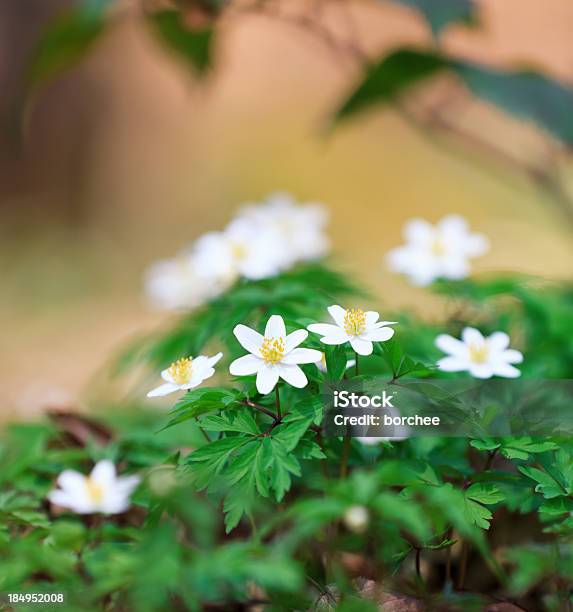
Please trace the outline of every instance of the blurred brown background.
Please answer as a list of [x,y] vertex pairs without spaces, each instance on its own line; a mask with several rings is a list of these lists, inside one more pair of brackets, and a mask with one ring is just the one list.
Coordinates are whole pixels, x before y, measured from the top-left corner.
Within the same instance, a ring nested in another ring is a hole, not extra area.
[[[374,111],[325,135],[325,119],[357,75],[356,67],[308,32],[285,20],[250,14],[230,16],[223,21],[216,51],[217,68],[206,84],[198,85],[188,70],[154,40],[140,18],[135,3],[121,4],[117,22],[81,64],[41,89],[27,113],[23,143],[13,129],[25,64],[43,23],[66,3],[56,0],[13,0],[0,4],[0,119],[3,128],[0,144],[0,262],[3,285],[0,318],[1,407],[4,415],[32,414],[51,402],[77,402],[87,384],[113,351],[135,333],[161,324],[168,315],[151,312],[142,297],[141,273],[152,260],[168,256],[206,230],[223,227],[241,201],[257,199],[276,189],[287,190],[301,200],[323,201],[332,212],[331,234],[339,264],[376,288],[386,308],[409,303],[424,311],[423,291],[413,289],[381,267],[384,252],[400,243],[402,223],[414,214],[436,221],[443,213],[458,212],[468,217],[473,228],[489,235],[493,250],[475,264],[476,272],[512,269],[556,278],[571,275],[571,231],[546,193],[495,160],[454,146],[435,145],[392,111]],[[573,4],[568,0],[482,0],[479,28],[451,27],[442,38],[446,49],[464,57],[504,67],[527,62],[573,84]],[[428,29],[416,13],[389,2],[343,1],[325,2],[313,17],[337,34],[358,40],[365,51],[378,52],[404,42],[428,44]],[[535,159],[544,148],[537,133],[475,102],[458,119],[525,157]],[[304,9],[307,2],[293,3],[288,8]]]

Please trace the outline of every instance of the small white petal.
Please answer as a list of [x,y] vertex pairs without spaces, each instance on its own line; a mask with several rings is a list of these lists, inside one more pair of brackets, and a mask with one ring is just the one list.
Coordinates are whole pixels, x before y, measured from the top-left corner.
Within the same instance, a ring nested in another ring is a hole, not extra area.
[[509,364],[501,364],[496,366],[495,366],[493,370],[493,374],[497,376],[509,378],[516,378],[521,375],[521,371],[513,366]]
[[344,324],[344,318],[346,313],[345,309],[338,305],[331,305],[327,310],[337,325],[342,327]]
[[86,477],[82,474],[74,470],[65,470],[58,476],[57,483],[59,487],[69,493],[73,494],[79,491],[82,491],[85,486]]
[[264,395],[269,393],[273,390],[277,383],[279,378],[279,372],[277,367],[262,366],[258,371],[256,381],[256,386],[259,393]]
[[408,243],[422,243],[429,242],[432,238],[434,234],[434,228],[430,223],[423,219],[417,218],[413,218],[404,225],[404,237]]
[[287,354],[295,348],[305,340],[308,336],[308,332],[304,329],[300,329],[293,332],[286,337],[285,344],[285,352]]
[[492,350],[496,351],[500,351],[505,349],[509,346],[510,338],[508,334],[504,332],[496,332],[491,335],[487,338],[488,345]]
[[362,334],[361,334],[360,338],[365,340],[381,342],[389,340],[394,334],[395,330],[386,326],[381,328],[369,330]]
[[451,280],[460,280],[467,277],[470,272],[470,266],[465,256],[459,256],[451,254],[446,257],[441,258],[440,263],[440,272],[439,276]]
[[258,355],[263,341],[263,336],[254,330],[242,324],[239,324],[234,328],[233,333],[241,345],[250,353]]
[[325,336],[330,335],[344,331],[339,326],[332,324],[327,324],[318,323],[312,324],[306,328],[313,333],[317,333],[317,334]]
[[440,359],[437,363],[438,368],[443,371],[448,372],[456,372],[463,371],[468,369],[468,365],[467,360],[461,358],[457,356],[451,356]]
[[116,469],[114,463],[108,460],[100,460],[94,467],[90,475],[91,479],[104,487],[108,487],[114,483],[116,478]]
[[284,338],[286,335],[286,330],[283,318],[279,315],[272,315],[267,322],[265,329],[265,337]]
[[437,226],[446,238],[456,238],[459,236],[464,236],[468,230],[468,224],[466,219],[459,215],[451,214],[444,217],[438,222]]
[[491,378],[494,374],[493,368],[490,364],[486,363],[482,364],[477,364],[469,363],[469,372],[474,378],[485,379]]
[[480,331],[474,328],[470,327],[465,327],[462,332],[462,339],[464,343],[468,345],[471,344],[481,344],[484,340],[484,338]]
[[517,363],[523,363],[523,355],[520,351],[513,349],[506,349],[502,354],[502,359],[508,363],[512,364]]
[[373,351],[373,345],[371,341],[354,336],[351,336],[349,340],[352,347],[354,351],[360,355],[366,356],[371,354]]
[[212,367],[222,358],[223,354],[224,353],[220,352],[215,355],[209,358],[208,359],[208,365]]
[[153,397],[164,396],[171,393],[179,390],[179,386],[172,383],[166,383],[158,387],[147,393],[147,397]]
[[281,364],[301,364],[316,363],[322,360],[322,354],[319,350],[304,348],[296,348],[289,353],[281,360]]
[[449,335],[445,334],[441,334],[436,337],[435,342],[436,347],[443,351],[445,353],[458,356],[463,356],[467,354],[467,348],[465,344],[459,340]]
[[378,321],[379,317],[380,316],[378,312],[372,311],[368,311],[366,312],[365,313],[365,319],[366,327],[368,328],[374,325]]
[[280,377],[284,379],[287,383],[297,388],[302,388],[307,385],[308,381],[306,376],[302,370],[298,365],[293,365],[283,364],[282,361],[279,365],[279,373]]
[[262,359],[250,354],[234,360],[230,365],[229,371],[232,375],[237,376],[251,375],[257,373],[262,364]]
[[465,250],[466,254],[470,257],[477,257],[482,255],[486,253],[489,249],[489,241],[485,235],[475,233],[477,234],[471,234],[466,238],[465,243]]

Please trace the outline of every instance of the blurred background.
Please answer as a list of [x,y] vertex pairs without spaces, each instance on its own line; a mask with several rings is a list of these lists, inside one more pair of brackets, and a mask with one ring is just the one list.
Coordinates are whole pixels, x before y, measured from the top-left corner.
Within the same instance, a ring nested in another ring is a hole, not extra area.
[[[554,194],[529,168],[552,160],[567,193],[572,182],[570,164],[560,148],[557,162],[544,134],[475,99],[450,112],[456,127],[490,139],[496,151],[421,129],[394,109],[376,109],[328,130],[328,118],[362,71],[345,47],[375,57],[401,44],[432,47],[435,43],[421,14],[395,2],[353,0],[273,2],[272,10],[257,11],[240,2],[218,17],[213,71],[201,80],[152,34],[140,2],[118,2],[106,8],[110,24],[81,59],[29,92],[25,90],[28,70],[46,26],[75,3],[61,0],[10,0],[0,4],[0,266],[2,278],[0,418],[33,415],[51,405],[79,405],[93,379],[112,354],[133,335],[165,323],[169,315],[151,311],[142,295],[142,271],[155,259],[167,257],[205,231],[223,228],[241,202],[255,201],[276,190],[286,190],[301,201],[321,201],[330,208],[335,263],[372,287],[386,310],[406,305],[431,316],[440,309],[423,292],[383,268],[383,254],[401,242],[401,226],[414,215],[434,221],[453,211],[467,216],[472,228],[490,236],[492,251],[473,265],[476,272],[519,271],[557,279],[571,276],[573,253],[571,224],[563,210],[564,194]],[[573,4],[568,0],[480,0],[476,25],[453,24],[440,35],[442,51],[495,67],[531,66],[562,82],[573,84]],[[192,28],[213,16],[188,2],[182,14]],[[447,99],[447,83],[438,83],[426,98]]]

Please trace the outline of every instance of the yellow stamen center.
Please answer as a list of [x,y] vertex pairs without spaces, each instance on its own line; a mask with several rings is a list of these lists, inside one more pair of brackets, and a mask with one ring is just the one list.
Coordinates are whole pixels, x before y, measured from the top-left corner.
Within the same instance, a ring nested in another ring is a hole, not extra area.
[[285,343],[283,338],[279,337],[278,338],[272,337],[265,337],[260,348],[260,353],[265,363],[274,365],[283,359],[285,351]]
[[247,249],[244,244],[237,243],[233,243],[231,247],[231,251],[234,258],[239,261],[245,259],[247,255]]
[[344,317],[343,326],[348,335],[358,336],[364,332],[366,328],[365,312],[360,309],[346,309]]
[[469,358],[473,363],[478,364],[482,364],[488,361],[489,351],[487,344],[484,342],[482,343],[474,343],[469,346]]
[[89,476],[86,480],[86,485],[88,496],[93,503],[98,504],[102,502],[104,494],[104,491],[102,486],[96,482]]
[[169,373],[172,378],[174,383],[181,385],[189,383],[192,375],[192,358],[190,357],[188,358],[182,358],[171,364],[168,370]]
[[440,237],[436,237],[432,242],[431,249],[430,249],[432,254],[438,257],[445,255],[446,250],[443,242]]

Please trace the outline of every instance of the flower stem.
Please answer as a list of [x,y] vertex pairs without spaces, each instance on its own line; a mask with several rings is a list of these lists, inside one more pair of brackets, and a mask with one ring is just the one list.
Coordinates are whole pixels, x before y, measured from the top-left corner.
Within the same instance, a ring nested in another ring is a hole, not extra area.
[[275,397],[276,403],[277,417],[279,421],[282,419],[281,409],[280,398],[279,390],[279,386],[278,383],[275,387]]

